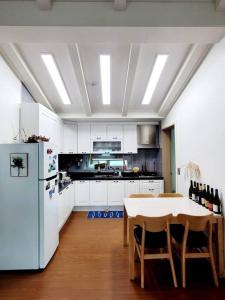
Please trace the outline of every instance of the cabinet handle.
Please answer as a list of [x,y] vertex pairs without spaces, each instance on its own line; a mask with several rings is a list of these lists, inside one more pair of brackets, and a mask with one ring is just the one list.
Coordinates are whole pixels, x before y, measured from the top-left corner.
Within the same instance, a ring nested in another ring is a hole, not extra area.
[[73,152],[69,152],[69,154],[73,154]]
[[78,182],[83,183],[85,183],[84,179],[82,182],[81,180]]
[[114,180],[113,182],[120,182],[118,180]]
[[59,195],[62,195],[62,192],[60,192]]
[[128,181],[131,183],[135,183],[135,181]]
[[98,183],[102,182],[99,180],[94,181],[97,183]]
[[128,154],[132,154],[134,152],[128,152]]
[[116,138],[118,137],[113,137],[114,140],[118,139]]
[[86,154],[88,152],[82,152],[82,154]]
[[66,187],[66,189],[69,189],[69,187]]

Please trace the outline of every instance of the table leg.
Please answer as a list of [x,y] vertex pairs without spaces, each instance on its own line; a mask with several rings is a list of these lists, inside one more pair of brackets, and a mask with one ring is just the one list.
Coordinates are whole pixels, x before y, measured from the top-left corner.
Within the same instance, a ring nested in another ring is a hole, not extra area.
[[123,220],[124,218],[123,222],[124,221],[123,236],[123,242],[124,246],[127,246],[127,222],[128,218],[126,209],[124,206],[124,216]]
[[224,273],[224,239],[224,235],[223,220],[222,218],[218,218],[217,225],[217,235],[218,253],[218,259],[219,277],[222,278],[223,278],[225,274]]
[[134,223],[135,218],[129,218],[129,236],[128,240],[129,254],[129,276],[130,280],[134,280],[135,278],[135,272],[134,255],[134,236],[133,232],[134,226],[135,221]]

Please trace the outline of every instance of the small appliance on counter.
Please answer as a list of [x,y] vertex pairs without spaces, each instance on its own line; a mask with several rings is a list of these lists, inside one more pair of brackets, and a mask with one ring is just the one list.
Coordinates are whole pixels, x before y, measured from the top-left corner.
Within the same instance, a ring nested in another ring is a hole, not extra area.
[[59,176],[59,180],[60,182],[64,182],[66,177],[67,177],[67,172],[65,171],[60,171],[58,172]]

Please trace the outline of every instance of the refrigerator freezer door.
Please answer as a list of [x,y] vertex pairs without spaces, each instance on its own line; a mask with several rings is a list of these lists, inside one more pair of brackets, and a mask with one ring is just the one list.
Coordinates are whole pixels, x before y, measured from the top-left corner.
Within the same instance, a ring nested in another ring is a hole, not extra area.
[[[38,180],[38,144],[9,144],[7,145],[0,145],[0,270],[39,269],[39,221]],[[28,159],[27,169],[28,173],[28,177],[13,177],[10,174],[10,154],[15,153],[18,155],[27,153]]]
[[57,175],[58,169],[58,161],[57,152],[53,144],[45,142],[41,143],[39,143],[39,179],[46,179],[51,177]]
[[40,206],[40,268],[44,268],[50,260],[54,253],[58,245],[59,241],[58,218],[58,202],[57,204],[58,199],[57,194],[58,193],[56,184],[57,178],[49,181],[45,180],[39,181],[39,190],[40,200],[39,198]]

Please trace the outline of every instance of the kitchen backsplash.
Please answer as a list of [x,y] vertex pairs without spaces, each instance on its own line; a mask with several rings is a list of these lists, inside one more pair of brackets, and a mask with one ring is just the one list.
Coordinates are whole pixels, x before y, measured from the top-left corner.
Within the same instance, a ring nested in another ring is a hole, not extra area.
[[59,154],[59,170],[64,171],[77,171],[92,170],[96,169],[96,166],[101,165],[101,168],[105,168],[126,169],[131,169],[136,166],[143,171],[154,171],[161,175],[162,173],[162,156],[161,149],[138,149],[138,154],[114,154],[110,155],[92,154],[84,154],[86,155],[79,154]]

